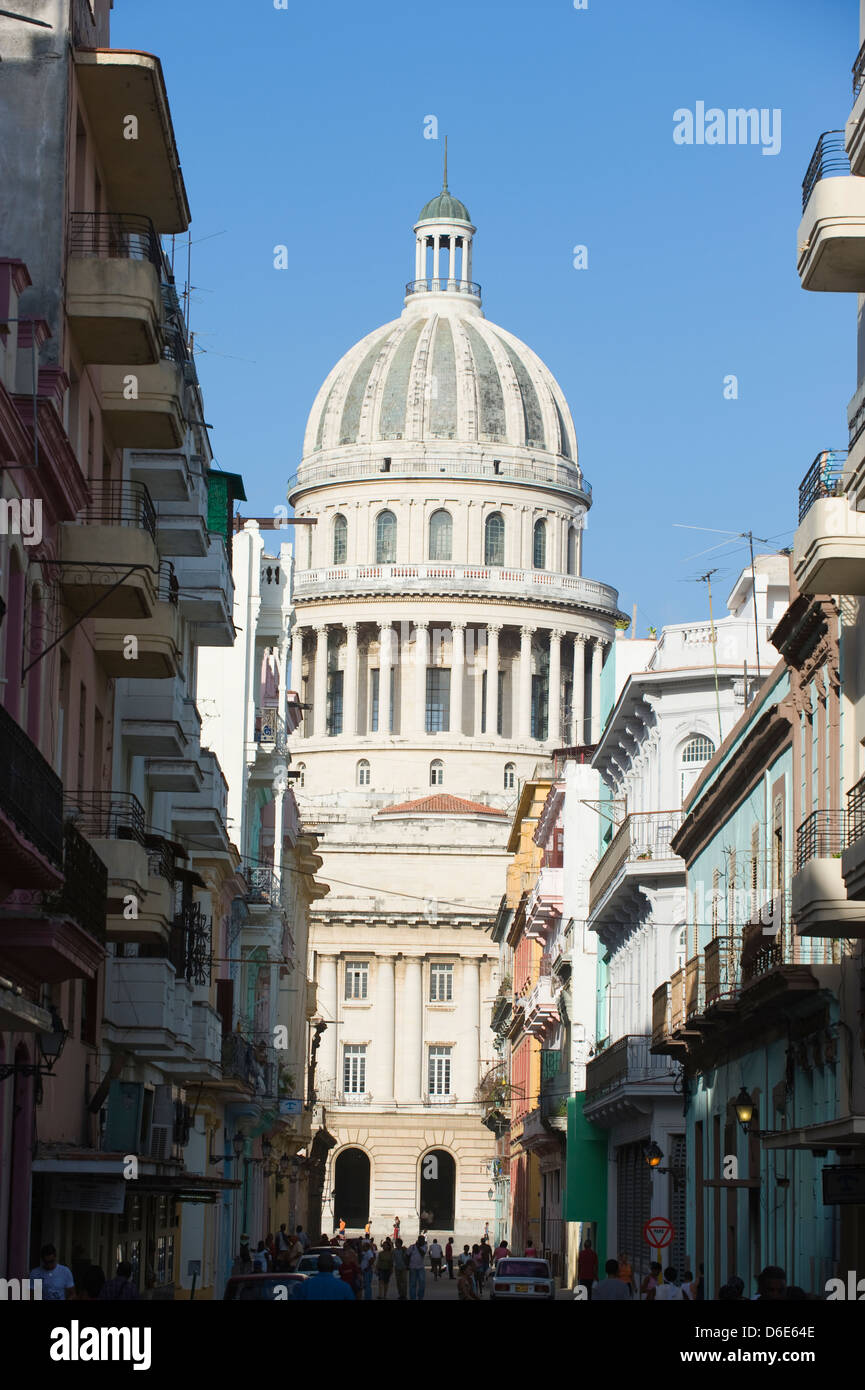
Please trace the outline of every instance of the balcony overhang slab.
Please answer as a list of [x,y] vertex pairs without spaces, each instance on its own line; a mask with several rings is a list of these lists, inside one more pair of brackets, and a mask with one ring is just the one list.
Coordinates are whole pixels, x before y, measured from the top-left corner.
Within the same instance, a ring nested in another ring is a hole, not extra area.
[[865,903],[849,899],[844,872],[844,856],[836,858],[816,858],[809,861],[791,879],[791,908],[797,934],[802,937],[865,938]]
[[802,288],[807,290],[837,292],[865,292],[865,179],[851,175],[820,179],[814,186],[797,233],[797,266]]
[[865,512],[854,511],[846,496],[831,498],[821,498],[814,502],[795,533],[793,559],[796,581],[803,594],[838,594],[865,595]]
[[162,309],[160,282],[154,265],[148,260],[92,257],[82,258],[72,257],[67,263],[67,312],[77,344],[86,363],[136,366],[155,363],[160,359],[161,345],[158,327]]

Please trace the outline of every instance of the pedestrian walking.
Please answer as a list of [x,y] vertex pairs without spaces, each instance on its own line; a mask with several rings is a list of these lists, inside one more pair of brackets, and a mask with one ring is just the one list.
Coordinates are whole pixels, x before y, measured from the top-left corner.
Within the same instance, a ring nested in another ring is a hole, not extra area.
[[378,1254],[375,1261],[375,1268],[378,1281],[378,1298],[384,1301],[387,1297],[387,1293],[393,1269],[394,1259],[393,1245],[390,1239],[386,1237]]
[[43,1301],[64,1301],[75,1296],[74,1278],[70,1269],[66,1266],[58,1263],[56,1247],[52,1244],[45,1244],[40,1251],[40,1265],[30,1271],[31,1291],[33,1280],[41,1280],[42,1287],[41,1294]]
[[286,1223],[281,1223],[275,1239],[277,1256],[287,1253],[291,1245],[291,1241],[287,1231]]
[[102,1301],[127,1301],[139,1299],[139,1291],[132,1279],[132,1265],[127,1262],[120,1262],[117,1266],[115,1277],[105,1282],[101,1291],[98,1295],[98,1299]]
[[264,1273],[268,1272],[269,1266],[269,1257],[264,1240],[260,1240],[258,1244],[255,1252],[252,1258],[252,1273]]
[[656,1287],[654,1301],[684,1301],[683,1291],[677,1282],[677,1268],[670,1266],[664,1270],[664,1282]]
[[587,1299],[591,1301],[593,1294],[593,1285],[598,1276],[598,1257],[592,1246],[591,1240],[586,1239],[578,1258],[578,1283],[586,1289]]
[[423,1301],[425,1296],[425,1263],[427,1251],[427,1246],[423,1236],[419,1235],[418,1239],[409,1249],[409,1295],[410,1301]]
[[303,1251],[305,1252],[311,1247],[311,1240],[309,1236],[304,1230],[303,1225],[299,1225],[296,1227],[295,1234],[297,1239],[301,1244]]
[[434,1281],[440,1280],[442,1269],[442,1262],[444,1254],[443,1249],[440,1244],[437,1237],[434,1236],[429,1248],[429,1253],[431,1269]]
[[354,1296],[349,1285],[340,1278],[333,1277],[336,1266],[334,1257],[326,1252],[318,1256],[318,1272],[300,1282],[295,1297],[303,1301],[346,1301],[353,1300]]
[[605,1279],[600,1282],[594,1293],[594,1300],[599,1301],[628,1301],[630,1297],[629,1290],[619,1276],[619,1262],[611,1258],[605,1265]]
[[661,1265],[657,1262],[651,1262],[649,1268],[649,1272],[643,1279],[640,1290],[640,1294],[641,1300],[648,1301],[654,1301],[660,1281],[661,1271]]
[[398,1301],[405,1301],[407,1297],[408,1271],[408,1257],[402,1239],[397,1237],[394,1242],[393,1265],[394,1276],[396,1284]]
[[467,1263],[472,1259],[469,1244],[464,1244],[463,1250],[458,1257],[458,1267],[461,1272]]
[[627,1285],[629,1296],[633,1296],[633,1269],[627,1252],[620,1252],[618,1259],[618,1278]]
[[363,1282],[363,1288],[364,1300],[369,1301],[372,1297],[372,1281],[375,1263],[375,1257],[368,1241],[364,1240],[361,1247],[360,1266]]
[[687,1270],[683,1273],[681,1285],[683,1296],[686,1301],[696,1301],[697,1289],[697,1282],[694,1280],[693,1271]]
[[454,1238],[452,1234],[446,1243],[444,1255],[446,1265],[449,1279],[454,1281]]
[[501,1258],[506,1258],[509,1256],[508,1241],[502,1238],[493,1253],[493,1264],[496,1265]]
[[461,1268],[458,1283],[458,1298],[463,1301],[480,1301],[480,1295],[477,1285],[475,1267],[473,1261],[469,1260]]
[[365,1223],[364,1230],[364,1234],[365,1238],[369,1241],[371,1240],[371,1221],[369,1220]]
[[480,1244],[480,1266],[475,1273],[478,1281],[479,1291],[482,1293],[484,1282],[486,1280],[492,1261],[492,1251],[488,1241],[485,1237]]
[[353,1247],[347,1245],[342,1254],[342,1262],[339,1268],[340,1279],[349,1286],[355,1299],[359,1299],[361,1295],[363,1284],[357,1253]]
[[532,1238],[530,1237],[526,1246],[524,1254],[526,1258],[537,1258],[537,1253]]

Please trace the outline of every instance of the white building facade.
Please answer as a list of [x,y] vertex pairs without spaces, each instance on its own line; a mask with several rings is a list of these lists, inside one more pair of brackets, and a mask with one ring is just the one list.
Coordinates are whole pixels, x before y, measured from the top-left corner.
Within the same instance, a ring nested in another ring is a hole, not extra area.
[[582,523],[592,495],[578,463],[574,428],[566,400],[551,374],[527,346],[485,319],[471,269],[474,229],[467,210],[445,189],[424,208],[415,227],[416,265],[402,315],[357,343],[328,375],[312,407],[298,476],[289,498],[300,516],[313,519],[297,557],[291,679],[307,713],[292,743],[302,812],[321,832],[328,902],[316,905],[311,936],[322,1036],[315,1087],[335,1144],[328,1161],[323,1220],[384,1229],[397,1215],[408,1232],[427,1213],[430,1231],[476,1239],[493,1212],[489,1194],[493,1140],[481,1124],[477,1085],[493,1062],[490,1005],[498,987],[497,955],[489,937],[505,871],[509,805],[539,759],[561,745],[586,744],[599,732],[601,668],[619,616],[616,591],[582,576]]

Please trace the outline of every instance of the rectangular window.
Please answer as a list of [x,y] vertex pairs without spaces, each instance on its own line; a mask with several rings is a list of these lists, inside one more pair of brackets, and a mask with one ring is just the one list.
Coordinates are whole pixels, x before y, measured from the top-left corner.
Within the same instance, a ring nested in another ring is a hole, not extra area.
[[430,1002],[451,1002],[453,998],[453,964],[433,963],[430,968]]
[[369,962],[364,961],[348,961],[345,967],[345,999],[366,999],[368,995]]
[[450,683],[451,673],[450,668],[435,668],[431,667],[427,669],[426,684],[426,733],[449,731],[450,705]]
[[451,1047],[431,1046],[429,1050],[429,1097],[446,1096],[451,1094],[451,1057],[452,1051]]
[[548,684],[546,674],[537,674],[532,676],[531,717],[531,738],[542,741],[548,737]]
[[343,693],[344,673],[340,671],[332,671],[328,679],[327,716],[327,735],[334,736],[341,734],[343,729]]
[[344,1049],[344,1094],[349,1095],[361,1095],[366,1093],[366,1045],[345,1044]]
[[370,710],[370,727],[372,732],[377,732],[379,728],[379,703],[380,681],[380,670],[377,668],[371,671]]

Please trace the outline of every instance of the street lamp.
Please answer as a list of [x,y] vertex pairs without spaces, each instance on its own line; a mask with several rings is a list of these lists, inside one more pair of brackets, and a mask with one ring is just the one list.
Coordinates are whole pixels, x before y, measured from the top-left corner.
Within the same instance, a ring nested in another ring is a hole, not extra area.
[[751,1127],[755,1106],[751,1096],[743,1085],[734,1103],[737,1119],[744,1134],[754,1133]]
[[644,1160],[651,1170],[657,1170],[664,1156],[656,1142],[650,1141],[643,1149]]
[[33,1063],[9,1063],[0,1065],[0,1082],[13,1075],[33,1076],[38,1077],[52,1074],[54,1065],[62,1053],[68,1034],[53,1004],[50,1009],[51,1017],[51,1029],[36,1034],[41,1060]]

